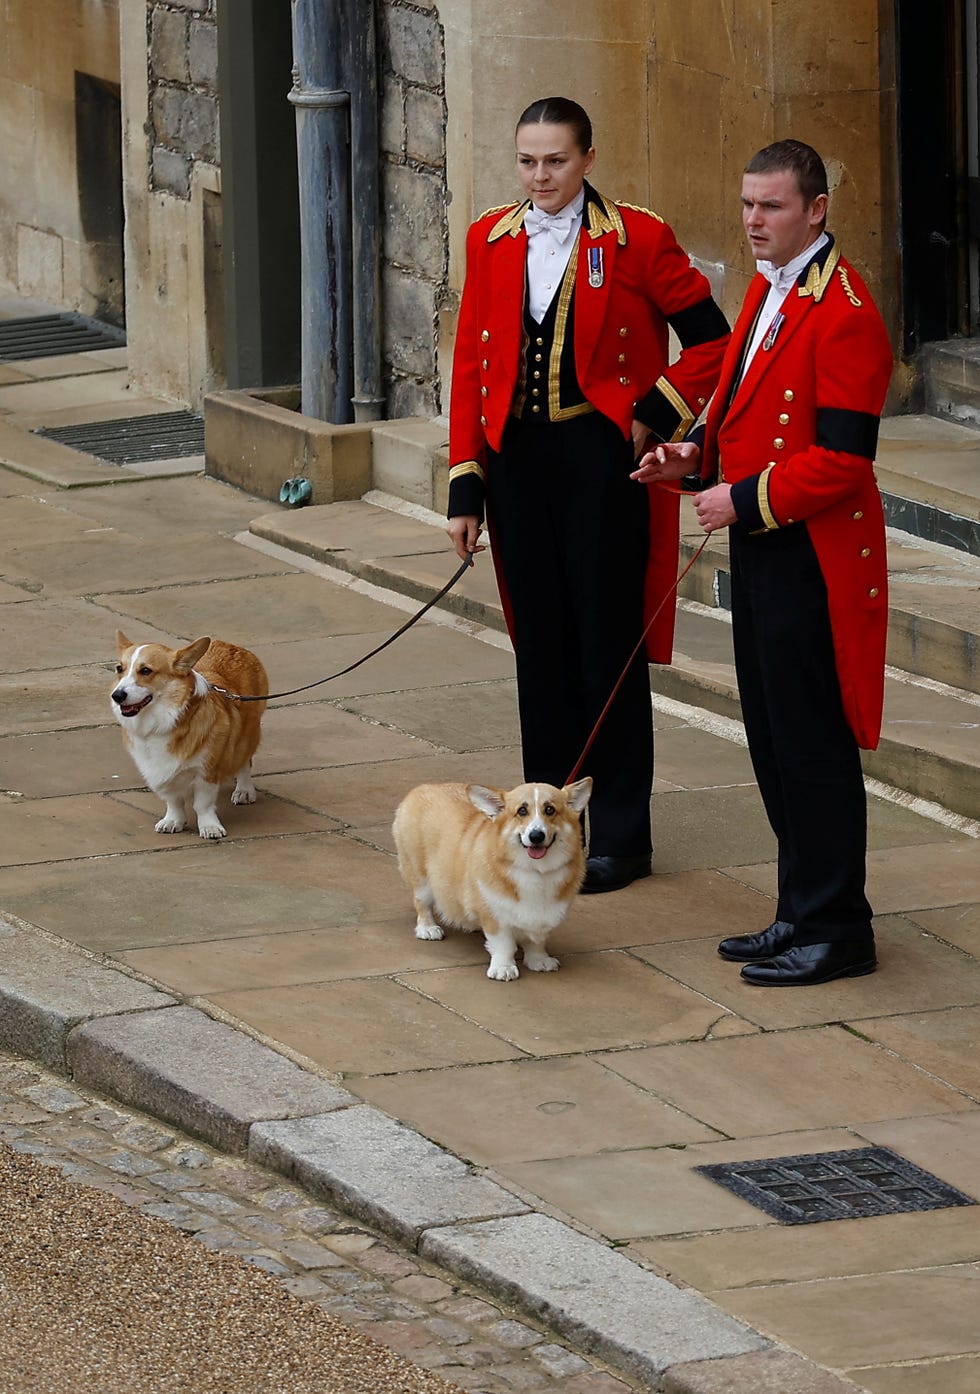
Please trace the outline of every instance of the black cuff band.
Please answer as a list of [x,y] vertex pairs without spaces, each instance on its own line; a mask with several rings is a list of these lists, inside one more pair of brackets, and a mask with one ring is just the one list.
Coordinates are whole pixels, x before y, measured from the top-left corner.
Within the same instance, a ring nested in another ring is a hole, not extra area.
[[873,461],[876,453],[880,419],[873,414],[842,408],[821,407],[816,410],[816,443],[818,447],[856,455]]

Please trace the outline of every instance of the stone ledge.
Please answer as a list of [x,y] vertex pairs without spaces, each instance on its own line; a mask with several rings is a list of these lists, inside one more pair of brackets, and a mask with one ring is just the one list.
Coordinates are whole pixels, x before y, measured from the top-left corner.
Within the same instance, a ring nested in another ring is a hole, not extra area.
[[248,1159],[291,1177],[308,1189],[362,1219],[414,1246],[420,1233],[429,1227],[524,1213],[529,1208],[503,1188],[481,1176],[456,1157],[371,1106],[361,1105],[335,1114],[253,1126],[249,1140]]
[[666,1370],[677,1364],[745,1355],[765,1349],[770,1343],[693,1291],[683,1291],[632,1262],[623,1255],[543,1214],[533,1214],[427,1231],[421,1239],[420,1253],[466,1280],[480,1284],[499,1297],[522,1308],[590,1354],[656,1386]]
[[206,1140],[222,1150],[239,1153],[246,1151],[249,1130],[255,1122],[344,1108],[358,1101],[345,1090],[308,1072],[251,1037],[190,1007],[175,1006],[134,1016],[104,1018],[76,1028],[69,1037],[67,1055],[73,1079]]
[[205,474],[236,486],[260,498],[278,502],[283,481],[297,476],[310,480],[313,503],[322,504],[359,497],[371,487],[372,423],[334,424],[308,417],[299,412],[299,389],[225,390],[205,397]]
[[67,1071],[66,1042],[73,1027],[86,1020],[169,1007],[176,999],[81,954],[60,947],[41,936],[19,930],[0,919],[0,1047],[38,1061],[63,1074]]

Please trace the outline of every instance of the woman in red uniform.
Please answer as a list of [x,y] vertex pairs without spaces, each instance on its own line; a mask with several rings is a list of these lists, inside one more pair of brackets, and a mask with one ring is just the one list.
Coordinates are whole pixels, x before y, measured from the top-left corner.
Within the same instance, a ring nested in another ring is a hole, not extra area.
[[[449,533],[461,559],[478,551],[485,514],[496,573],[515,651],[525,780],[564,784],[644,627],[677,573],[678,497],[629,480],[634,461],[648,444],[682,439],[715,388],[730,331],[708,287],[659,215],[610,200],[586,182],[595,160],[590,120],[579,104],[557,96],[537,101],[521,115],[516,130],[517,170],[524,198],[483,215],[468,231],[466,275],[457,331],[450,410]],[[581,772],[595,781],[590,807],[590,847],[584,891],[615,890],[651,872],[650,800],[653,772],[653,741],[647,661],[670,662],[674,605],[665,605],[648,638],[648,652],[637,656]],[[668,337],[672,327],[682,350],[669,364]]]

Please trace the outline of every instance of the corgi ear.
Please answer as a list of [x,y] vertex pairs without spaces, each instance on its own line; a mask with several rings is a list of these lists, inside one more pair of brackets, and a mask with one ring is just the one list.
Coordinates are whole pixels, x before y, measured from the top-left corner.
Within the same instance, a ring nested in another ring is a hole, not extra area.
[[505,795],[500,791],[477,785],[467,785],[467,796],[475,808],[489,818],[494,818],[502,812],[505,806]]
[[133,646],[130,640],[124,634],[121,630],[116,630],[116,637],[117,650],[120,654],[127,649]]
[[564,793],[569,807],[573,812],[580,813],[587,805],[591,795],[593,782],[590,776],[564,788]]
[[178,672],[189,672],[210,646],[211,641],[210,637],[202,637],[176,652],[172,665],[173,669]]

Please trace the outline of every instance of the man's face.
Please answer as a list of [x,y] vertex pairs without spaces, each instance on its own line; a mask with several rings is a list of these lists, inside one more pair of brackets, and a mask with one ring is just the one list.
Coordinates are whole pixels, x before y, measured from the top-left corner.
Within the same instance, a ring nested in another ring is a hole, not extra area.
[[805,250],[818,236],[826,215],[827,194],[818,195],[809,206],[805,203],[794,172],[788,170],[744,175],[741,200],[743,222],[753,256],[758,260],[767,260],[778,266],[784,266]]

